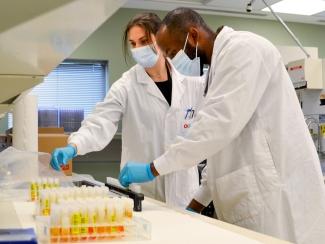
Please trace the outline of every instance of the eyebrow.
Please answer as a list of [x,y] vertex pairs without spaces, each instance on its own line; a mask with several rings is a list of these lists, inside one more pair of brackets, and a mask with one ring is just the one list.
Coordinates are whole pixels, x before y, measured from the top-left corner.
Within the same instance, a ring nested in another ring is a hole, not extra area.
[[[146,37],[148,36],[143,36],[138,39],[142,41],[145,39],[146,39],[150,40]],[[130,39],[129,38],[129,42],[134,42],[134,40]]]

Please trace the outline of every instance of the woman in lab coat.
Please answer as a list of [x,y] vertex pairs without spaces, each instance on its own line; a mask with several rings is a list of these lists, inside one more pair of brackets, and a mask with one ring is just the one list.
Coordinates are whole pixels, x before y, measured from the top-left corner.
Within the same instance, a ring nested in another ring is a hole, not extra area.
[[[123,74],[120,79],[114,82],[103,102],[97,104],[93,112],[83,121],[80,129],[69,137],[67,147],[53,150],[51,163],[52,167],[56,169],[76,155],[83,155],[90,152],[102,150],[112,139],[117,130],[119,120],[122,119],[122,149],[121,168],[128,160],[150,161],[161,155],[173,141],[177,135],[184,135],[188,129],[203,96],[204,82],[202,78],[185,77],[176,72],[161,54],[153,36],[159,28],[160,20],[157,15],[150,13],[145,13],[136,16],[129,22],[126,28],[124,38],[124,47],[131,46],[131,53],[137,64]],[[192,198],[194,193],[199,187],[198,171],[196,166],[158,178],[152,182],[143,184],[140,189],[147,196],[161,201],[165,201],[172,206],[185,207]]]

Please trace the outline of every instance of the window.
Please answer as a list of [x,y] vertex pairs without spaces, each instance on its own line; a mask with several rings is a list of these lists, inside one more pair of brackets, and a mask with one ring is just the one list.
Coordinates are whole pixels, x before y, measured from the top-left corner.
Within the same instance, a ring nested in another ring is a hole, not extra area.
[[[74,131],[78,129],[82,120],[92,111],[96,103],[102,101],[104,98],[106,93],[107,67],[107,62],[101,61],[92,61],[66,60],[53,70],[49,75],[45,77],[44,82],[33,88],[31,94],[34,94],[38,96],[39,119],[39,127],[56,126],[61,126],[65,128],[65,131]],[[12,114],[9,117],[9,129],[12,125]]]

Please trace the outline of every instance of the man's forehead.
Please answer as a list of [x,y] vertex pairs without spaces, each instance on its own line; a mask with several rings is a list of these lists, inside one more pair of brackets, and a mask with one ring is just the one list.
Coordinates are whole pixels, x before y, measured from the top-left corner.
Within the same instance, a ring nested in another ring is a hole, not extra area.
[[157,33],[156,37],[157,37],[158,44],[164,44],[164,45],[177,42],[178,40],[175,35],[174,36],[170,30],[165,26],[162,26]]
[[156,36],[158,37],[156,38],[163,39],[169,38],[169,32],[167,27],[166,26],[162,26],[158,31]]

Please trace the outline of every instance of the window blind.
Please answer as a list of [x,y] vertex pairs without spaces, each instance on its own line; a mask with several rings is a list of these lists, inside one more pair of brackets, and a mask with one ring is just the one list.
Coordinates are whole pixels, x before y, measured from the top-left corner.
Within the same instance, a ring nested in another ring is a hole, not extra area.
[[[97,61],[81,61],[67,60],[62,63],[47,76],[45,78],[43,82],[32,89],[31,94],[34,94],[38,96],[38,108],[41,109],[74,110],[84,110],[84,118],[91,112],[96,104],[104,99],[106,92],[106,78],[107,62]],[[10,114],[9,119],[9,127],[12,127],[12,117]]]

